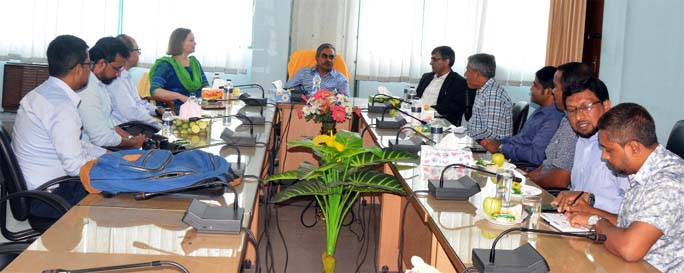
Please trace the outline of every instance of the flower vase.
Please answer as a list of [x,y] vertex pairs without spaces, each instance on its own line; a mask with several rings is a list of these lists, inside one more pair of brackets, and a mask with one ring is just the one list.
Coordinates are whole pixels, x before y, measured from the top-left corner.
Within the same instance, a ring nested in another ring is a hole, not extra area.
[[321,134],[324,135],[334,135],[337,133],[336,128],[336,122],[334,121],[322,121],[321,124]]

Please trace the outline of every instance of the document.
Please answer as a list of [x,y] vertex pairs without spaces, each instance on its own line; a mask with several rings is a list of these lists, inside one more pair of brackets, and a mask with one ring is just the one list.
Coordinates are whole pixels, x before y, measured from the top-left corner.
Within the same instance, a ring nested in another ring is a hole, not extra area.
[[576,227],[578,228],[573,227],[567,219],[565,215],[558,213],[541,213],[541,217],[545,220],[552,226],[558,230],[562,232],[573,232],[577,233],[582,232],[589,232],[590,230],[586,228],[582,227]]

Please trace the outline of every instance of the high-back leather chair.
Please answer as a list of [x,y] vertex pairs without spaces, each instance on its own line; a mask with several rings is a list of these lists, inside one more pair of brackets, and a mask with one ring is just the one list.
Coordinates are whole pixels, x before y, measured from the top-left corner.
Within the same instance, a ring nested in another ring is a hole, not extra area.
[[678,120],[673,127],[669,136],[666,148],[672,152],[678,155],[682,158],[684,158],[684,120]]
[[[288,79],[295,75],[301,68],[307,67],[311,67],[316,65],[316,50],[300,50],[293,53],[292,54],[288,63]],[[347,66],[344,60],[341,55],[336,55],[333,64],[333,69],[337,71],[343,75],[349,80],[349,74]]]
[[523,127],[527,119],[529,110],[529,103],[525,101],[519,101],[513,106],[512,111],[513,130],[512,135],[516,135]]

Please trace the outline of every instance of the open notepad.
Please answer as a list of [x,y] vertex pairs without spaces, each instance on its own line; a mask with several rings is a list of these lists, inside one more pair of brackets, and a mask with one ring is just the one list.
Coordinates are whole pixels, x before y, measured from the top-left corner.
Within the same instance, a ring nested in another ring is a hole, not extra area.
[[586,228],[582,227],[578,227],[576,228],[572,226],[565,215],[558,213],[541,213],[541,217],[548,222],[552,226],[558,230],[562,232],[589,232],[590,230]]

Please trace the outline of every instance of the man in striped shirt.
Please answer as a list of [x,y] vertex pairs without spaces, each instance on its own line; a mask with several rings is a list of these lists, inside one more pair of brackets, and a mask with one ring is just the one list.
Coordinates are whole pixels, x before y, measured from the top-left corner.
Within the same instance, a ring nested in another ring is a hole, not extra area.
[[499,140],[511,136],[512,132],[512,103],[510,97],[500,84],[496,82],[494,78],[496,69],[495,56],[483,53],[480,53],[469,56],[465,74],[468,87],[473,89],[477,89],[471,117],[466,130],[467,135],[476,140],[487,139],[494,139]]

